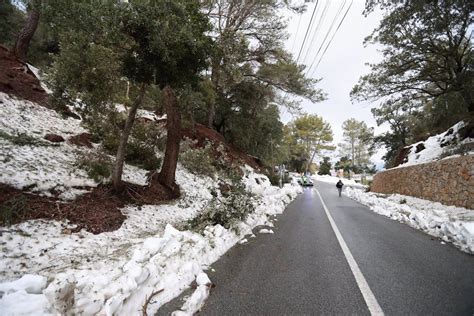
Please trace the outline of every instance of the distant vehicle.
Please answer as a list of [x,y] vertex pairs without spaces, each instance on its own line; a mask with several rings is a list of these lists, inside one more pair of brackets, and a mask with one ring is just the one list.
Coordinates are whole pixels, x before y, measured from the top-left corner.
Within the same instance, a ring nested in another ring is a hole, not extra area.
[[306,176],[302,176],[298,179],[298,183],[303,186],[312,186],[314,185],[312,180]]

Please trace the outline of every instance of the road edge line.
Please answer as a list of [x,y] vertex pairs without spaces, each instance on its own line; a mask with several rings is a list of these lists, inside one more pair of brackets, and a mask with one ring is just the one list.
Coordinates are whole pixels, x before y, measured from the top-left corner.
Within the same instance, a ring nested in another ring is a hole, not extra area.
[[384,315],[383,311],[380,306],[377,300],[369,286],[358,265],[348,247],[341,234],[328,209],[319,191],[316,188],[315,190],[319,197],[332,228],[340,245],[348,263],[361,293],[372,316],[373,315]]

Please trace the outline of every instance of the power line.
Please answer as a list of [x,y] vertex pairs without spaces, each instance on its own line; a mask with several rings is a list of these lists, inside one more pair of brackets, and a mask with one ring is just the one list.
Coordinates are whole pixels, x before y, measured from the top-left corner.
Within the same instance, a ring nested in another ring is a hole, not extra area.
[[334,26],[336,22],[336,21],[340,15],[344,6],[346,2],[346,0],[343,1],[345,2],[343,2],[331,23],[331,24],[317,52],[314,57],[313,61],[310,66],[307,70],[306,74],[309,74],[310,71],[317,59],[317,57],[322,49],[322,48],[326,42],[326,41]]
[[304,38],[298,54],[297,60],[296,61],[298,62],[303,48],[306,41],[307,35],[313,20],[316,9],[318,5],[319,0],[317,0],[314,8],[312,14],[311,18],[306,31],[305,33],[305,37]]
[[310,43],[307,48],[306,53],[303,58],[302,63],[304,63],[304,62],[308,56],[317,34],[321,26],[325,19],[327,10],[329,6],[330,1],[326,1],[325,5],[322,11],[321,15],[317,24],[313,32],[313,34]]
[[318,62],[311,75],[312,76],[315,72],[325,54],[327,50],[335,36],[343,22],[347,14],[353,3],[353,0],[352,0],[343,17],[338,26],[336,30],[332,36],[330,40],[322,54]]
[[294,50],[294,48],[296,43],[298,32],[299,32],[300,24],[303,13],[300,13],[299,16],[297,27],[296,34],[295,32],[295,37],[292,45],[291,52],[295,51]]

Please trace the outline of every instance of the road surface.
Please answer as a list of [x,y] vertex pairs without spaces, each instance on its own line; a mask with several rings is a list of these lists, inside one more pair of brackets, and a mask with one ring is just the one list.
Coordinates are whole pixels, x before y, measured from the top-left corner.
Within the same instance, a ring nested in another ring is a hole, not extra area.
[[[474,256],[466,254],[451,246],[441,244],[439,240],[388,218],[371,212],[368,208],[346,197],[338,198],[335,185],[317,182],[314,188],[308,188],[296,199],[278,219],[273,229],[276,234],[259,234],[246,245],[238,245],[211,266],[216,272],[207,271],[211,281],[216,285],[201,312],[202,315],[346,315],[350,314],[363,315],[377,314],[396,315],[474,315]],[[158,314],[165,315],[181,306],[182,297],[161,308]]]

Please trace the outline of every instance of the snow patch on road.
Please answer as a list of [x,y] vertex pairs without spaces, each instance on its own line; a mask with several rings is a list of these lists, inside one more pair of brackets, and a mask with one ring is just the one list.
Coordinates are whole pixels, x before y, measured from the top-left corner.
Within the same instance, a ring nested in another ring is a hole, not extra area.
[[463,251],[474,254],[474,210],[459,207],[443,205],[439,203],[408,196],[396,194],[389,195],[377,194],[356,189],[351,188],[347,188],[344,194],[353,199],[369,207],[372,211],[403,223],[405,223],[428,234],[442,239],[443,241],[451,243]]

